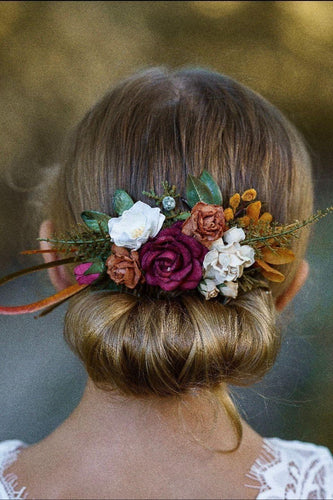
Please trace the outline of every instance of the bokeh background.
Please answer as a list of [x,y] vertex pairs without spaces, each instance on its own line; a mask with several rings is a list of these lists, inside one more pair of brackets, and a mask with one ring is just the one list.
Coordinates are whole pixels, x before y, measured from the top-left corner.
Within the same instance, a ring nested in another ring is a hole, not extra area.
[[[333,2],[255,2],[181,2],[56,2],[0,2],[0,254],[2,275],[30,264],[30,257],[17,256],[20,250],[34,247],[40,217],[30,202],[31,194],[43,175],[49,175],[58,158],[61,145],[67,134],[85,112],[112,85],[135,71],[155,65],[173,68],[184,66],[200,66],[228,74],[262,94],[285,113],[301,130],[312,152],[316,195],[316,209],[332,205],[333,61]],[[328,217],[313,227],[308,257],[312,270],[306,286],[281,318],[284,342],[277,364],[263,382],[249,389],[235,392],[242,412],[256,430],[266,436],[312,441],[333,448],[333,340],[332,287],[333,217]],[[85,372],[62,340],[62,321],[65,310],[63,306],[49,315],[37,320],[32,317],[0,317],[0,439],[18,438],[30,443],[38,441],[59,425],[79,402],[86,380]],[[33,275],[10,283],[0,289],[0,303],[9,305],[30,302],[53,293],[46,276]]]

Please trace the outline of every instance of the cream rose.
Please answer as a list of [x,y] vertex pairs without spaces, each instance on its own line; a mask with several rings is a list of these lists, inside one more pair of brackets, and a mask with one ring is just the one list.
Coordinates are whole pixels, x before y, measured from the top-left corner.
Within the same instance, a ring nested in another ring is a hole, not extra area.
[[208,279],[204,279],[199,283],[198,288],[198,289],[203,296],[204,296],[206,300],[208,300],[215,297],[219,294],[219,291],[217,287],[216,288],[216,283],[212,280]]
[[[234,227],[225,232],[222,238],[215,241],[212,245],[209,252],[205,256],[203,264],[204,272],[204,279],[212,280],[216,286],[226,282],[235,281],[242,276],[244,268],[249,267],[255,262],[255,253],[253,248],[248,245],[240,245],[240,241],[246,238],[243,229]],[[235,287],[229,287],[231,296],[235,295]],[[224,287],[221,287],[221,294]]]
[[222,284],[217,286],[217,288],[221,294],[222,294],[227,297],[229,297],[236,298],[238,294],[238,283],[233,281],[227,281]]
[[199,284],[198,288],[200,292],[205,298],[207,300],[211,299],[216,297],[219,293],[227,297],[236,298],[238,293],[238,283],[231,281],[225,282],[217,286],[216,285],[215,281],[208,279],[203,279]]
[[108,222],[109,233],[112,241],[118,246],[136,250],[138,250],[148,239],[156,236],[162,227],[165,217],[160,211],[158,207],[153,208],[146,204],[138,200],[129,210],[125,210],[121,216],[116,218],[111,218]]

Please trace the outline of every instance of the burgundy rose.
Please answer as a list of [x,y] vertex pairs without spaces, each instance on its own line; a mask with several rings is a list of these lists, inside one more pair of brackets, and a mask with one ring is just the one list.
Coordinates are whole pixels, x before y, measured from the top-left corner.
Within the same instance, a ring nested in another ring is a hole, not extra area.
[[163,230],[155,237],[142,246],[140,250],[140,258],[141,266],[145,274],[147,284],[158,286],[164,290],[171,291],[177,288],[184,290],[196,288],[202,277],[202,267],[203,261],[208,249],[193,238],[182,233],[182,222],[177,222],[170,227]]

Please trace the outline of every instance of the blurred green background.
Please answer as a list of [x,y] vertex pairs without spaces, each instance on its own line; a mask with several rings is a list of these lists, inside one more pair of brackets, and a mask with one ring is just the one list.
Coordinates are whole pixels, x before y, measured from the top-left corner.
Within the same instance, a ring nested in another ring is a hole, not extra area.
[[[28,203],[31,191],[45,171],[56,164],[63,139],[89,107],[114,83],[138,70],[155,65],[173,68],[184,66],[200,66],[228,74],[260,93],[283,111],[301,130],[312,152],[317,209],[332,204],[333,58],[333,2],[255,2],[181,2],[56,2],[0,2],[0,145],[0,243],[1,275],[27,265],[27,257],[16,257],[20,250],[33,246],[39,220]],[[332,237],[332,217],[319,222],[313,229],[308,255],[312,270],[307,285],[281,319],[285,341],[277,364],[265,380],[253,388],[237,391],[239,403],[251,424],[264,435],[312,441],[333,448],[333,390]],[[0,317],[0,389],[1,411],[0,439],[19,438],[31,442],[41,439],[65,418],[78,402],[85,383],[85,374],[79,363],[66,347],[61,337],[63,309],[37,321],[32,317]],[[0,289],[0,303],[14,304],[32,301],[52,293],[46,277],[32,276],[9,284]]]

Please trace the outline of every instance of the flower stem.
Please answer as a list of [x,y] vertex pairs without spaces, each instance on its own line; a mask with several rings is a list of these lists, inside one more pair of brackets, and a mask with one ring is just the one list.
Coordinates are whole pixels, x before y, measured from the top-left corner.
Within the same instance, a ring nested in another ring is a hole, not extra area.
[[102,242],[106,242],[109,238],[100,238],[92,240],[67,240],[53,239],[49,239],[37,238],[38,241],[45,241],[50,243],[54,243],[72,245],[78,245],[93,244]]

